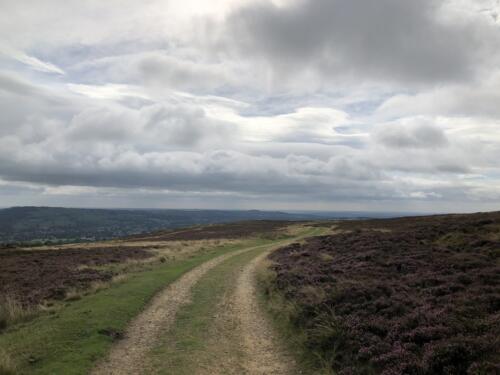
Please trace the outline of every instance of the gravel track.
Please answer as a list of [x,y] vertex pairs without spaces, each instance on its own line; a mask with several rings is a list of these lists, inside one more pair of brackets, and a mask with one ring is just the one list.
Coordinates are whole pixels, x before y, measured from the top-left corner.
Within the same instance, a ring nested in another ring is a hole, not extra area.
[[156,295],[144,310],[137,317],[133,319],[126,331],[123,339],[116,342],[105,360],[100,362],[92,372],[93,375],[141,374],[146,373],[149,365],[146,360],[146,355],[155,345],[161,332],[171,326],[175,320],[175,315],[180,308],[191,301],[191,289],[205,273],[224,261],[241,253],[262,247],[258,246],[243,249],[219,256],[200,265],[185,274]]

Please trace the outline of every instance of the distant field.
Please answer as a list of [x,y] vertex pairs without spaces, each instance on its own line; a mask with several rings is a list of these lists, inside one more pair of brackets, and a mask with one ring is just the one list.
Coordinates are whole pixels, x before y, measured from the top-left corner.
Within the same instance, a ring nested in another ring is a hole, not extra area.
[[[270,257],[272,274],[263,281],[268,306],[296,346],[300,347],[305,361],[313,362],[313,368],[343,374],[500,374],[500,212],[482,214],[431,216],[427,217],[343,222],[335,223],[338,234],[312,238],[303,244],[294,244],[274,252]],[[284,328],[282,321],[290,322]]]

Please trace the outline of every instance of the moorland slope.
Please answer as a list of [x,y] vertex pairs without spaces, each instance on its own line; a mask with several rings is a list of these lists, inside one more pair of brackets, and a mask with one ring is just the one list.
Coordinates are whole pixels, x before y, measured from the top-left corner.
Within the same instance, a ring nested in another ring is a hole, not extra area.
[[500,212],[465,215],[451,215],[343,222],[336,223],[337,234],[311,238],[302,244],[292,244],[271,254],[273,277],[266,287],[267,295],[283,298],[284,305],[294,307],[275,312],[279,317],[289,319],[291,325],[300,335],[305,352],[321,359],[320,363],[339,374],[492,374],[500,372]]

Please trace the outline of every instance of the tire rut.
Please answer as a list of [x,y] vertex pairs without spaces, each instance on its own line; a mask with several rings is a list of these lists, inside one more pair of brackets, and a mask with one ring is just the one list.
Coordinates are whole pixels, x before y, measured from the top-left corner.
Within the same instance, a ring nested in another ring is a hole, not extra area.
[[238,279],[234,295],[234,303],[235,313],[239,320],[239,329],[241,337],[241,343],[244,355],[244,361],[243,365],[247,374],[256,375],[266,374],[285,375],[296,373],[296,367],[294,359],[282,349],[275,335],[274,330],[268,320],[261,308],[258,300],[255,274],[258,263],[270,252],[265,252],[252,260],[243,270]]

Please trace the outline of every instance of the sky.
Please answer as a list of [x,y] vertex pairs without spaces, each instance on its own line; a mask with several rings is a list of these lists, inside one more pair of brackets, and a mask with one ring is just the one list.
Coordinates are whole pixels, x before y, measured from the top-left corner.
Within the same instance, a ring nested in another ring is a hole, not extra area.
[[499,210],[500,202],[500,0],[210,0],[146,0],[142,1],[114,0],[0,0],[0,206],[31,205],[138,208],[191,208],[459,212]]

